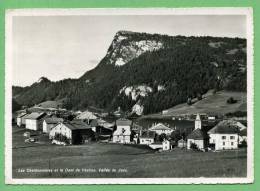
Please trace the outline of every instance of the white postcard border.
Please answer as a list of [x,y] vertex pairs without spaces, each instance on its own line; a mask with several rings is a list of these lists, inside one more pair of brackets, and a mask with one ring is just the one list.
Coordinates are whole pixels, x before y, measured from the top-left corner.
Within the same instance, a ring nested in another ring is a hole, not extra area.
[[[219,184],[233,184],[252,183],[254,180],[254,156],[253,152],[254,146],[254,138],[253,134],[254,128],[254,94],[254,89],[253,50],[253,11],[251,7],[239,8],[230,8],[227,7],[223,8],[132,8],[98,8],[76,9],[14,9],[6,11],[5,38],[5,183],[8,184]],[[12,18],[15,16],[64,16],[66,15],[245,15],[247,18],[247,99],[248,121],[248,136],[247,163],[247,177],[239,178],[207,178],[203,177],[195,178],[54,178],[14,179],[12,177],[12,129],[11,125],[12,109],[11,105],[12,97],[12,54]]]

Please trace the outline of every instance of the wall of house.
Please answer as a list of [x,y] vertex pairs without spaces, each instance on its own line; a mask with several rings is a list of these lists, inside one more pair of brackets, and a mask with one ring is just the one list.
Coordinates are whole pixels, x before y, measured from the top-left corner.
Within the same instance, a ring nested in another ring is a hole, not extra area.
[[117,126],[117,128],[115,132],[113,134],[113,142],[116,143],[130,143],[130,139],[131,131],[130,126]]
[[170,142],[169,141],[165,141],[162,143],[163,149],[164,150],[170,150],[171,148]]
[[140,144],[146,145],[150,145],[150,144],[154,143],[154,139],[152,138],[139,138],[140,140]]
[[54,138],[55,134],[55,133],[59,133],[65,136],[69,139],[72,139],[72,132],[69,128],[62,124],[59,124],[57,125],[53,128],[51,130],[49,134],[49,138],[52,139]]
[[19,116],[19,118],[17,118],[17,125],[20,126],[22,125],[22,120]]
[[26,129],[34,130],[38,130],[39,129],[38,125],[38,121],[34,119],[26,119],[25,121]]
[[190,147],[192,143],[196,144],[199,149],[204,149],[204,140],[200,140],[188,139],[187,142],[187,149],[190,149]]
[[54,124],[47,124],[44,120],[43,125],[43,132],[46,133],[50,133],[50,130],[56,125]]
[[116,143],[130,143],[130,135],[113,135],[113,142]]
[[238,135],[236,134],[210,134],[210,144],[215,144],[215,150],[234,149],[238,148]]

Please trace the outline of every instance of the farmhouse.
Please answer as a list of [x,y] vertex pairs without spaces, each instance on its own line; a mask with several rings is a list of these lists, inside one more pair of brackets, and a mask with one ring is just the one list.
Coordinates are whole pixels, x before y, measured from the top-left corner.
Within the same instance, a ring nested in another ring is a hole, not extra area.
[[139,138],[140,145],[141,144],[149,145],[153,143],[154,143],[155,133],[156,132],[150,131],[144,131],[146,132],[142,132]]
[[43,119],[46,115],[46,113],[42,112],[44,113],[38,113],[34,112],[30,114],[25,117],[25,125],[26,129],[35,130],[41,130],[42,128],[42,123]]
[[159,124],[156,124],[150,128],[149,127],[149,131],[153,131],[157,134],[160,135],[164,133],[164,134],[169,135],[171,134],[173,130],[170,128],[161,123],[157,123]]
[[116,143],[130,143],[131,140],[130,139],[131,131],[132,121],[125,119],[121,118],[116,121],[116,131],[114,131],[113,136],[113,142]]
[[197,114],[195,122],[195,128],[192,132],[192,133],[187,136],[187,149],[191,149],[191,145],[194,144],[196,145],[198,149],[204,149],[208,139],[208,137],[206,133],[202,131],[201,127],[202,127],[201,119],[199,114]]
[[43,120],[43,132],[45,133],[49,133],[52,128],[58,124],[58,123],[63,122],[63,118],[62,118],[50,117],[52,118],[47,118]]
[[20,126],[25,125],[25,116],[27,116],[27,113],[21,113],[17,115],[17,121],[16,119],[17,126],[22,127]]
[[50,130],[49,137],[51,140],[55,140],[60,142],[64,142],[68,144],[80,144],[85,143],[91,140],[93,140],[94,136],[94,132],[92,130],[90,126],[85,123],[81,121],[73,121],[69,122],[62,122],[58,124]]
[[86,111],[81,113],[77,116],[76,115],[76,119],[81,119],[79,120],[87,121],[88,124],[92,121],[90,120],[97,119],[97,116],[93,114],[93,113],[89,111]]
[[215,127],[208,131],[208,133],[210,137],[210,144],[212,145],[213,149],[217,150],[234,149],[238,148],[238,131],[239,133],[238,127],[234,125],[227,120],[225,120],[220,122],[215,126]]

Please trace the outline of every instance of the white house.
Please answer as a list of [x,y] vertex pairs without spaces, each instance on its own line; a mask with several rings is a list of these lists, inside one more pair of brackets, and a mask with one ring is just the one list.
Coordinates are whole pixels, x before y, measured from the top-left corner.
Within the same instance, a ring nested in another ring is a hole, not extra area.
[[61,118],[51,117],[52,118],[47,118],[43,120],[43,132],[45,133],[49,133],[51,129],[59,123],[65,121]]
[[181,148],[186,148],[187,144],[185,140],[184,139],[180,139],[178,142],[178,147]]
[[165,150],[171,150],[171,146],[170,141],[165,139],[162,143],[162,149]]
[[155,133],[156,132],[150,131],[144,131],[146,132],[142,132],[139,138],[139,142],[140,144],[149,145],[153,143],[154,143]]
[[30,114],[25,117],[25,127],[26,129],[35,130],[41,130],[42,128],[42,119],[45,117],[46,113],[42,112],[44,113],[38,113],[34,112]]
[[121,118],[116,121],[116,131],[113,132],[113,142],[116,143],[130,143],[130,139],[131,131],[132,121],[125,119]]
[[149,127],[149,131],[153,131],[157,134],[160,135],[164,133],[164,134],[169,135],[173,132],[173,129],[170,128],[161,123],[157,123],[159,124],[156,124],[150,128]]
[[209,143],[212,144],[215,149],[215,150],[219,150],[234,149],[238,148],[238,143],[239,139],[238,134],[239,131],[237,126],[232,125],[229,120],[226,120],[219,122],[215,127],[208,131],[208,133],[210,137]]
[[195,128],[192,132],[192,133],[187,136],[187,149],[191,149],[191,145],[194,144],[196,145],[198,149],[204,149],[205,147],[205,145],[207,138],[206,132],[205,134],[201,129],[202,125],[201,121],[200,116],[201,115],[197,114],[195,122]]
[[18,126],[21,127],[19,126],[25,125],[25,121],[24,117],[28,114],[26,113],[21,113],[17,115],[17,121],[16,119],[17,125]]

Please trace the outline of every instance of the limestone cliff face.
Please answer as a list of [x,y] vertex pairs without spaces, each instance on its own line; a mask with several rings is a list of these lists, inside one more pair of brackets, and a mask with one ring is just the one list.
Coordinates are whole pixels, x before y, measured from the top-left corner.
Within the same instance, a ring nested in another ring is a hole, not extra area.
[[160,42],[162,41],[151,38],[147,38],[149,35],[139,37],[137,33],[126,31],[120,31],[118,32],[117,32],[111,44],[107,53],[106,57],[108,57],[108,61],[107,64],[113,64],[116,66],[120,66],[124,65],[131,60],[135,58],[148,51],[154,51],[159,49],[163,47],[163,42]]

